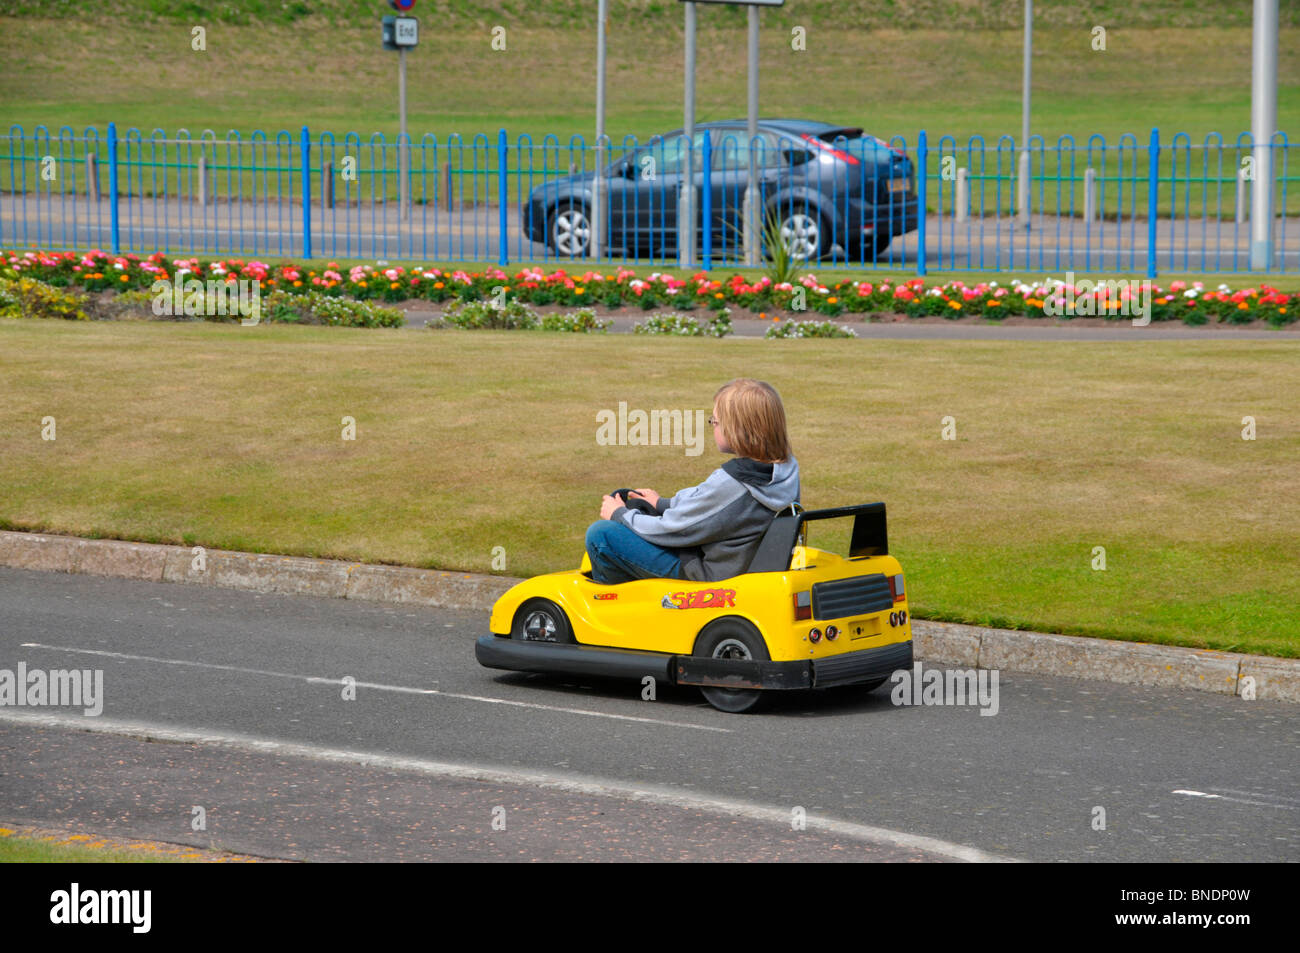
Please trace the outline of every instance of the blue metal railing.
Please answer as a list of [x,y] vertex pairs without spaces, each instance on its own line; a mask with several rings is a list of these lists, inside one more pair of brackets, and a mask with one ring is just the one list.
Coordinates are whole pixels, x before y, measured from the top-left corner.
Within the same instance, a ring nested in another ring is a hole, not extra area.
[[[1263,187],[1254,172],[1265,153],[1272,163],[1272,272],[1300,272],[1293,220],[1300,214],[1289,137],[1280,132],[1260,151],[1244,132],[1231,142],[1214,132],[1196,144],[1188,134],[1106,137],[1061,136],[1053,146],[1034,135],[1025,149],[1009,137],[956,139],[920,131],[913,149],[904,137],[826,141],[761,133],[751,144],[741,130],[698,131],[695,142],[658,137],[615,144],[509,134],[391,139],[371,136],[254,131],[252,135],[126,130],[109,123],[106,131],[11,127],[0,160],[0,247],[313,257],[560,264],[586,258],[601,224],[602,262],[716,267],[745,263],[744,218],[751,160],[759,183],[751,203],[758,225],[774,215],[785,239],[824,266],[906,271],[1138,272],[1250,272],[1252,189]],[[678,248],[680,190],[697,189],[695,261],[683,261]],[[592,207],[598,159],[602,164],[599,217]]]

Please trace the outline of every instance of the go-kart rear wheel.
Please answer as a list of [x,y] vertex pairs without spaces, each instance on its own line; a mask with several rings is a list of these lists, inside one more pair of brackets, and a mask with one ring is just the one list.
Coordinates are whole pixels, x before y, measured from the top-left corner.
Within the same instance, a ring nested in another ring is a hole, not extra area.
[[[753,625],[742,619],[721,619],[706,627],[697,638],[694,655],[698,657],[769,660],[770,656],[762,636]],[[766,693],[760,690],[743,690],[701,687],[702,694],[711,705],[721,711],[731,713],[744,713],[758,711],[766,701]]]
[[566,614],[555,602],[541,598],[534,598],[524,602],[515,615],[511,631],[511,639],[562,643],[575,643],[573,632]]

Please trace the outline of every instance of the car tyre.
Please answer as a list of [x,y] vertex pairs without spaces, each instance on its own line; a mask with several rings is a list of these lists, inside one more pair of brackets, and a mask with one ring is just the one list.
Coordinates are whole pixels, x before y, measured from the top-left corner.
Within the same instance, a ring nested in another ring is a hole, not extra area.
[[547,232],[548,243],[558,256],[573,258],[587,257],[591,251],[592,228],[589,210],[583,202],[575,200],[563,200],[552,209],[548,217]]
[[769,214],[775,212],[779,219],[782,238],[793,261],[802,262],[817,261],[829,255],[833,244],[833,238],[829,222],[816,205],[804,206],[799,204],[783,205],[778,203],[769,209]]
[[565,612],[556,603],[546,599],[536,598],[525,601],[515,614],[510,637],[516,640],[536,641],[571,644],[575,642],[571,625]]
[[[698,636],[693,654],[697,657],[722,658],[741,658],[766,661],[771,658],[762,636],[752,624],[742,619],[728,618],[711,623]],[[760,690],[744,690],[701,687],[701,692],[706,700],[718,710],[729,713],[747,713],[759,710],[767,700],[767,693]]]
[[849,257],[865,264],[875,262],[881,257],[892,242],[893,234],[876,234],[874,235],[864,236],[860,239],[851,242],[853,247],[846,250]]

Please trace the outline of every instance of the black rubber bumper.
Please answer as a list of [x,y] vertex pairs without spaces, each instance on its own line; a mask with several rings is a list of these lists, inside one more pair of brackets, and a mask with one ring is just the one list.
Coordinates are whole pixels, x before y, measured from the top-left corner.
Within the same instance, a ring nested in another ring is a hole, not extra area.
[[658,653],[571,644],[551,643],[487,635],[477,638],[475,652],[478,662],[485,667],[519,671],[641,679],[648,674],[660,680],[671,681],[670,664],[674,656]]
[[486,667],[530,672],[640,679],[648,675],[677,684],[737,689],[791,690],[848,685],[879,680],[900,668],[911,668],[913,660],[912,642],[893,644],[813,661],[760,661],[705,658],[572,644],[559,644],[486,635],[477,638],[475,652],[478,662]]

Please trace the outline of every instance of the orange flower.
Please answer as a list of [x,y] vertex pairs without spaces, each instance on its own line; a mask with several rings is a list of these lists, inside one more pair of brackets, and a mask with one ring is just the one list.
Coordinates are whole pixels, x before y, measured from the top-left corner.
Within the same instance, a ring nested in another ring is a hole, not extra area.
[[721,292],[718,292],[713,296],[717,299],[722,299],[726,296]]
[[578,287],[574,289],[576,295],[581,295],[585,293],[583,287]]
[[297,280],[293,281],[293,287],[298,287],[302,285],[302,281],[301,280]]
[[832,304],[837,303],[838,299],[833,296],[827,298],[827,304]]
[[122,275],[119,280],[123,282],[125,282],[129,281],[129,276],[127,275]]
[[444,283],[440,281],[435,282],[433,287],[436,289],[440,289],[444,288]]
[[1243,301],[1238,304],[1238,310],[1248,310],[1248,306],[1249,307],[1245,301]]

